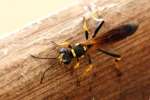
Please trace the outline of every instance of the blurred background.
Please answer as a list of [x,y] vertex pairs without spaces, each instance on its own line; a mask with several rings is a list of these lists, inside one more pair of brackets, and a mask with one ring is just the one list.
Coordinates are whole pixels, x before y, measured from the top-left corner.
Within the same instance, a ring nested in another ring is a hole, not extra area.
[[46,16],[50,13],[56,11],[54,10],[60,9],[70,4],[74,0],[0,0],[0,36],[14,31],[18,29],[18,28],[22,28],[25,25],[29,23],[31,23],[31,21],[33,21],[39,18]]

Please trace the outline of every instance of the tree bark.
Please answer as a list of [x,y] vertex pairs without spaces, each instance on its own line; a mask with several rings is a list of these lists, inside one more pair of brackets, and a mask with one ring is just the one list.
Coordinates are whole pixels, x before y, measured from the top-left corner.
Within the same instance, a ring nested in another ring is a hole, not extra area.
[[[93,77],[90,75],[80,82],[82,83],[78,88],[76,85],[76,75],[71,75],[69,70],[67,70],[64,66],[57,64],[54,66],[50,66],[57,62],[57,60],[46,60],[36,59],[30,56],[30,54],[45,57],[52,57],[56,56],[56,48],[50,41],[54,41],[59,44],[66,40],[72,43],[84,40],[82,33],[83,33],[82,24],[82,19],[85,14],[89,16],[84,9],[82,4],[75,4],[67,8],[55,13],[50,16],[46,18],[36,22],[29,26],[24,28],[19,31],[8,36],[0,40],[0,100],[92,100],[92,96],[96,100],[150,100],[150,55],[149,57],[150,50],[150,24],[149,26],[150,18],[150,1],[148,0],[97,0],[96,4],[98,7],[98,11],[101,16],[105,21],[105,23],[98,35],[100,35],[113,28],[116,26],[126,22],[133,21],[138,21],[139,27],[135,34],[128,38],[121,41],[115,43],[111,45],[111,49],[118,51],[122,54],[121,67],[121,72],[124,74],[120,77],[117,76],[114,67],[113,59],[103,54],[98,55],[91,53],[92,57],[92,61],[94,65],[94,70],[97,76]],[[83,72],[88,64],[86,59],[81,59],[81,68],[75,71],[79,76]],[[41,74],[49,67],[51,67],[49,71],[46,74],[44,80],[42,84],[40,84]],[[95,26],[93,24],[89,24],[90,30],[94,31]],[[88,23],[92,23],[93,19],[91,17],[89,17]],[[92,90],[88,91],[90,87]],[[68,66],[74,66],[72,64]]]

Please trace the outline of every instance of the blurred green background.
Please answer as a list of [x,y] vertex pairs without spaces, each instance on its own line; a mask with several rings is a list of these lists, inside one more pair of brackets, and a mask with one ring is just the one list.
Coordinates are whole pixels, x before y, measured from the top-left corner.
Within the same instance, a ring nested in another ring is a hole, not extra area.
[[3,35],[14,31],[18,29],[23,27],[25,25],[29,23],[31,23],[31,21],[33,21],[39,18],[46,16],[50,13],[56,11],[54,10],[60,9],[70,4],[74,0],[0,0],[0,35]]

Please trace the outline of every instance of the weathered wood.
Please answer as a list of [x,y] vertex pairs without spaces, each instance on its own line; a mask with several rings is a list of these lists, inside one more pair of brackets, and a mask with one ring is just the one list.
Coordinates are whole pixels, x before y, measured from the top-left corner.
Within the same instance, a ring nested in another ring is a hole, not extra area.
[[[43,84],[39,84],[42,72],[57,61],[54,60],[41,60],[32,58],[30,54],[41,56],[47,56],[51,57],[56,55],[56,48],[49,41],[55,41],[60,44],[62,41],[67,40],[71,42],[82,41],[83,39],[81,34],[78,34],[83,32],[82,27],[82,16],[86,13],[82,4],[76,4],[55,14],[19,31],[11,35],[0,40],[0,100],[56,100],[65,100],[65,97],[71,100],[91,100],[91,97],[94,96],[96,100],[149,100],[150,96],[150,55],[149,57],[150,49],[150,34],[149,36],[150,28],[150,12],[149,14],[150,6],[150,1],[148,0],[98,0],[96,4],[99,8],[99,12],[104,19],[105,19],[105,23],[101,30],[101,34],[116,26],[129,21],[137,21],[139,24],[139,28],[136,33],[132,36],[126,39],[111,45],[111,48],[121,53],[122,57],[121,66],[122,64],[121,70],[123,74],[120,78],[116,76],[116,72],[114,69],[113,59],[103,54],[97,56],[96,54],[92,53],[93,62],[95,67],[94,70],[97,76],[94,78],[88,77],[82,81],[80,87],[76,87],[76,77],[71,75],[69,71],[64,68],[63,66],[57,65],[51,68],[46,75]],[[87,65],[86,60],[82,59],[81,62],[81,69],[75,72],[82,73]],[[92,92],[87,91],[91,85],[92,87]],[[91,29],[95,29],[93,25],[89,25]],[[88,83],[92,82],[92,84]]]

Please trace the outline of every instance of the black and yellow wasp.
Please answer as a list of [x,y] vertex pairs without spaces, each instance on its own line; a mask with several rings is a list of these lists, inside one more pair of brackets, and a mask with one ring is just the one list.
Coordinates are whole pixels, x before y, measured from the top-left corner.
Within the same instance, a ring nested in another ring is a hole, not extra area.
[[[117,53],[111,52],[113,51],[108,51],[101,47],[101,45],[105,45],[106,44],[115,42],[123,39],[133,34],[137,30],[138,26],[136,23],[132,22],[126,23],[114,28],[111,30],[107,32],[103,35],[99,36],[97,36],[97,34],[99,30],[102,26],[104,24],[104,20],[98,21],[98,24],[93,34],[90,35],[92,35],[90,39],[89,36],[89,30],[87,26],[87,21],[85,17],[83,17],[83,25],[85,41],[78,43],[73,44],[67,43],[67,47],[66,44],[64,47],[54,42],[53,43],[60,48],[59,49],[58,56],[53,58],[45,58],[39,57],[32,55],[31,56],[35,58],[42,59],[58,59],[58,61],[65,65],[67,65],[71,63],[73,59],[76,59],[77,62],[76,63],[72,68],[74,70],[80,67],[79,60],[80,57],[85,56],[88,58],[89,67],[83,72],[83,75],[81,75],[81,78],[88,74],[93,68],[92,62],[89,50],[92,48],[95,49],[95,52],[101,52],[106,54],[115,58],[115,67],[118,73],[118,77],[119,76],[122,74],[119,67],[117,62],[121,59],[121,55]],[[41,82],[43,81],[45,73],[51,68],[48,68],[43,74],[42,79],[41,77]],[[78,82],[80,81],[79,79]]]

